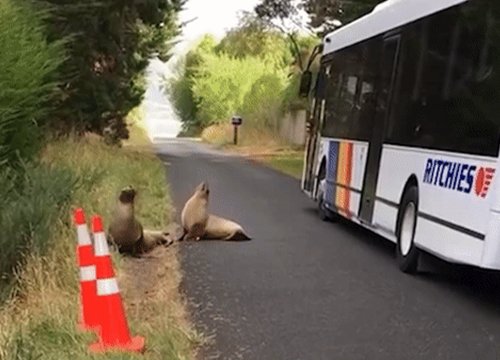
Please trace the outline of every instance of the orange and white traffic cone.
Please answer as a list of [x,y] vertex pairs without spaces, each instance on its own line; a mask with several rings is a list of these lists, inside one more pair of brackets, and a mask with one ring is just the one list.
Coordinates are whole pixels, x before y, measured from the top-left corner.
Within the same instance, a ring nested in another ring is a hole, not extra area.
[[144,351],[145,343],[145,339],[139,336],[131,337],[122,301],[114,271],[108,245],[103,228],[102,219],[98,216],[94,216],[92,223],[94,238],[95,257],[97,281],[97,294],[101,325],[99,342],[90,345],[90,350],[94,352],[102,352],[108,350],[118,350],[140,352]]
[[83,209],[79,208],[74,211],[74,221],[76,226],[77,236],[77,259],[80,272],[80,317],[78,327],[82,330],[95,330],[99,323],[98,319],[97,306],[96,272],[95,267],[93,246],[85,219],[85,215]]

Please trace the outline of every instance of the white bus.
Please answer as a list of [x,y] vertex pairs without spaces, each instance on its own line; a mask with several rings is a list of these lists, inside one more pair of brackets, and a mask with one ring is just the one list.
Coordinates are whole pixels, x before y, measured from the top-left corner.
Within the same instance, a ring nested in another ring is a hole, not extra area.
[[[322,218],[346,217],[396,243],[396,255],[399,267],[403,272],[414,273],[418,270],[419,255],[423,250],[450,262],[500,270],[500,189],[495,172],[499,160],[500,126],[500,0],[388,0],[376,6],[372,12],[325,36],[318,49],[321,54],[320,69],[312,91],[312,108],[301,189],[317,202]],[[308,69],[303,75],[301,90],[303,97],[310,93],[311,74]]]

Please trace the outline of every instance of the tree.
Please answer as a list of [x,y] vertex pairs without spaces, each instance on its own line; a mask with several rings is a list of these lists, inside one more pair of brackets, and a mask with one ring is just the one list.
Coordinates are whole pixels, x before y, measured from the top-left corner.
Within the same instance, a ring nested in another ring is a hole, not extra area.
[[346,24],[370,12],[374,6],[383,1],[380,0],[304,0],[302,3],[303,8],[309,15],[311,19],[310,23],[311,27],[318,29],[320,34],[324,35],[342,24]]
[[301,11],[305,11],[309,16],[309,28],[314,29],[319,36],[323,36],[337,27],[350,22],[359,17],[371,11],[372,7],[382,1],[378,0],[284,0],[263,0],[255,7],[255,11],[258,16],[270,20],[278,19],[282,21],[286,19],[298,25],[297,19]]
[[266,24],[253,14],[249,13],[245,13],[241,18],[238,25],[234,28],[230,29],[215,49],[217,53],[223,53],[240,59],[249,56],[254,56],[272,63],[277,67],[281,68],[290,64],[293,60],[293,54],[288,48],[287,40],[282,33],[273,28],[271,30]]
[[218,55],[214,54],[208,54],[204,57],[203,66],[199,68],[193,81],[193,86],[192,90],[196,101],[198,105],[198,110],[197,115],[200,122],[204,127],[227,120],[234,112],[240,111],[247,95],[251,90],[254,83],[266,73],[272,73],[276,72],[274,67],[255,57],[247,57],[239,59],[223,54]]
[[52,127],[64,132],[73,128],[79,132],[87,130],[103,133],[106,128],[111,128],[115,138],[126,138],[128,134],[124,118],[130,110],[140,104],[145,90],[144,72],[151,57],[156,56],[163,60],[169,59],[168,52],[173,44],[169,41],[179,34],[180,29],[177,23],[177,14],[181,9],[186,0],[153,0],[133,1],[111,0],[83,0],[76,2],[69,0],[35,0],[40,4],[50,2],[52,15],[47,23],[50,40],[70,36],[71,40],[67,47],[69,58],[63,68],[63,95],[59,99],[58,105],[59,111]]
[[193,89],[195,77],[199,74],[200,70],[204,65],[204,60],[206,55],[214,53],[217,43],[213,36],[209,35],[205,35],[200,40],[196,46],[185,55],[177,64],[178,73],[170,79],[167,85],[167,92],[175,107],[178,115],[181,119],[183,128],[182,131],[185,134],[195,134],[202,130],[202,125],[198,115],[198,105],[199,101],[194,97]]
[[300,46],[297,41],[297,29],[304,29],[305,25],[302,23],[299,9],[301,4],[296,0],[262,0],[262,2],[254,7],[254,11],[258,18],[269,27],[274,27],[283,33],[289,40],[296,63],[302,71],[304,67]]

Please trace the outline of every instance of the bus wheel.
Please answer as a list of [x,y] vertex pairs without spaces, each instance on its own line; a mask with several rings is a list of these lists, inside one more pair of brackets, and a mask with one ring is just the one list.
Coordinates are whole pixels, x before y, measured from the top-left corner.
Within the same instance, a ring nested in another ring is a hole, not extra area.
[[417,271],[420,252],[418,248],[415,246],[414,241],[418,208],[418,191],[416,186],[411,186],[405,193],[401,202],[398,217],[398,223],[397,240],[396,253],[398,265],[401,271],[411,274],[415,274]]
[[325,207],[324,197],[326,189],[325,188],[325,184],[326,180],[323,177],[319,179],[318,194],[317,195],[318,203],[318,214],[321,220],[326,222],[327,221],[332,221],[334,220],[334,216],[332,212],[333,211],[331,211]]
[[330,217],[329,216],[329,210],[325,207],[324,200],[324,179],[321,179],[319,184],[318,195],[317,197],[318,201],[318,214],[321,220],[324,221],[329,221]]

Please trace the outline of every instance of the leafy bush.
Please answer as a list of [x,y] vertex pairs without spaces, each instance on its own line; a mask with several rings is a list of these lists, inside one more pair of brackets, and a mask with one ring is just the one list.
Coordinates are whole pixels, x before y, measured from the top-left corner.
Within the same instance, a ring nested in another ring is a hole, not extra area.
[[27,164],[22,167],[22,171],[15,172],[9,168],[5,168],[0,174],[0,197],[2,201],[2,210],[0,214],[0,230],[2,234],[0,241],[0,274],[7,275],[20,265],[24,256],[29,253],[45,254],[51,243],[54,229],[59,222],[67,215],[68,205],[78,180],[75,173],[66,166],[49,166],[42,164]]
[[255,83],[262,77],[267,74],[273,73],[275,70],[272,66],[255,57],[247,57],[240,59],[230,57],[224,54],[218,55],[209,54],[204,57],[203,66],[199,69],[193,82],[193,92],[195,99],[199,105],[197,115],[203,125],[206,126],[221,122],[228,121],[233,114],[242,110],[246,97],[251,91]]
[[0,165],[14,162],[21,158],[30,158],[38,149],[40,133],[39,126],[43,124],[53,109],[49,101],[54,99],[58,76],[58,70],[64,59],[63,45],[62,41],[48,43],[45,36],[45,28],[42,23],[48,14],[40,10],[36,11],[25,3],[13,0],[1,0],[0,5],[0,72]]
[[277,131],[278,121],[281,117],[282,111],[281,104],[286,83],[286,73],[283,71],[276,71],[274,72],[269,72],[260,77],[252,86],[249,92],[246,96],[242,108],[242,113],[247,123],[254,126],[263,127]]

